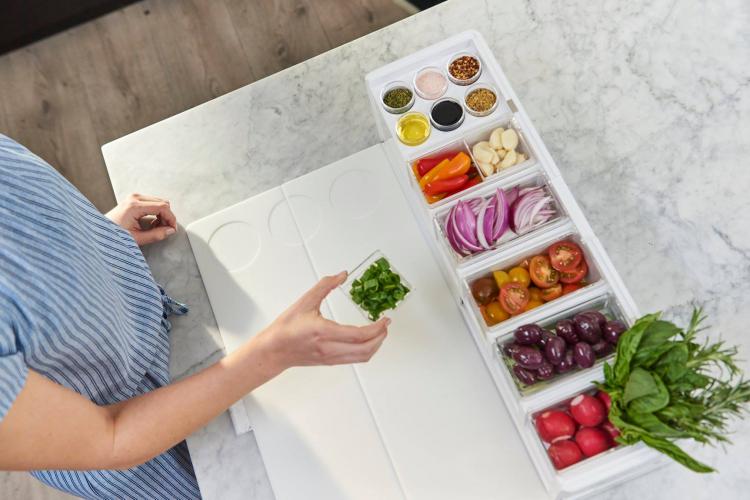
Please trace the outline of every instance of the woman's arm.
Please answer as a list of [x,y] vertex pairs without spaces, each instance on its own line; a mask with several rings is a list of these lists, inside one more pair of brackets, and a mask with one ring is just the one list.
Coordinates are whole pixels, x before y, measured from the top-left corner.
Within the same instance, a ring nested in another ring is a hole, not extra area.
[[345,272],[322,280],[279,317],[276,321],[237,350],[203,371],[162,388],[114,405],[100,407],[74,392],[50,381],[34,371],[30,371],[25,386],[0,425],[0,470],[64,469],[99,469],[128,468],[151,459],[173,446],[204,425],[246,394],[292,366],[365,362],[377,351],[387,334],[388,318],[364,327],[344,326],[323,318],[319,310],[322,300],[347,277]]

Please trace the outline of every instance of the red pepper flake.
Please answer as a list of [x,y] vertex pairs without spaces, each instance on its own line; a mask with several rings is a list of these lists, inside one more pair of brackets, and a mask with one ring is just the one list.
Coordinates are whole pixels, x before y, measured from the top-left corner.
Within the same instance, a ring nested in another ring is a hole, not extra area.
[[480,66],[478,59],[472,56],[462,56],[450,62],[449,69],[450,74],[455,78],[459,80],[468,80],[474,77],[478,73]]

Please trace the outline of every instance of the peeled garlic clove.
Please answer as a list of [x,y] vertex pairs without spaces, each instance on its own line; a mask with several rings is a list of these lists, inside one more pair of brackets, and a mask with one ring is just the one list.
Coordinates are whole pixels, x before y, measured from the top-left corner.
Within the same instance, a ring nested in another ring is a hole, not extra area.
[[498,155],[501,160],[505,157],[508,151],[504,149],[500,148],[502,149],[497,150]]
[[489,163],[477,160],[477,164],[481,170],[484,175],[487,176],[491,175],[494,173],[495,169],[493,165]]
[[522,153],[518,153],[517,155],[516,164],[519,164],[527,160],[527,159],[526,155]]
[[493,157],[496,153],[489,147],[488,143],[478,143],[473,146],[472,150],[475,160],[487,163],[491,163]]
[[496,165],[502,160],[497,152],[493,150],[492,158],[490,162],[491,164]]
[[503,147],[508,150],[515,150],[518,144],[518,135],[514,129],[506,129],[502,134],[501,139]]
[[499,166],[501,169],[510,167],[516,164],[517,158],[517,154],[514,150],[510,150],[503,159]]
[[474,145],[477,146],[478,146],[489,149],[492,149],[492,147],[489,141],[481,141]]
[[489,143],[493,149],[497,149],[502,148],[502,141],[501,137],[504,131],[504,128],[496,128],[491,134],[489,139]]

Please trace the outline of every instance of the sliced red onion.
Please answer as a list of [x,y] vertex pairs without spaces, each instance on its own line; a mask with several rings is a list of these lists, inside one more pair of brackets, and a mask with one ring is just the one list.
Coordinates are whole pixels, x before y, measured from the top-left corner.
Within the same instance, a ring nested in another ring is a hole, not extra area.
[[505,195],[507,202],[509,206],[513,204],[517,199],[519,195],[519,188],[520,187],[516,186],[512,188],[512,189],[505,193]]
[[510,213],[509,206],[505,192],[501,189],[498,189],[494,198],[496,207],[494,227],[492,233],[492,238],[494,242],[498,241],[507,230],[509,226],[509,218]]
[[455,235],[454,230],[453,218],[455,213],[455,206],[449,210],[445,223],[445,233],[448,240],[452,248],[457,252],[462,255],[467,255],[470,253],[464,249],[458,242]]
[[493,246],[497,238],[494,237],[494,227],[496,223],[496,217],[497,197],[493,196],[487,200],[486,210],[481,226],[484,235],[489,247]]
[[487,216],[487,209],[491,199],[483,202],[479,210],[476,222],[477,231],[477,236],[479,244],[485,249],[489,249],[491,244],[486,240],[485,234],[491,234],[491,229],[489,232],[485,233],[484,221]]
[[510,225],[514,232],[520,235],[549,220],[554,216],[555,211],[549,206],[553,199],[545,193],[543,187],[538,186],[521,189],[518,198],[510,209],[512,213],[511,218]]

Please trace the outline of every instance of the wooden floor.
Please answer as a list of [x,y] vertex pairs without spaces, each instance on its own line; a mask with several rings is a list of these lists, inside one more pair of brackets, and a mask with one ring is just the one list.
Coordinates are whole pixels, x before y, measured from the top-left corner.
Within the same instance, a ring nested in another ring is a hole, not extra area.
[[[100,149],[100,145],[271,74],[403,18],[408,13],[390,0],[146,0],[0,58],[0,132],[17,140],[58,169],[103,212],[115,204]],[[0,473],[0,498],[42,500],[68,498],[20,473]]]
[[390,0],[145,0],[94,21],[0,57],[0,131],[25,145],[64,174],[102,211],[113,207],[114,199],[100,151],[102,144],[271,74],[401,19],[408,14]]

